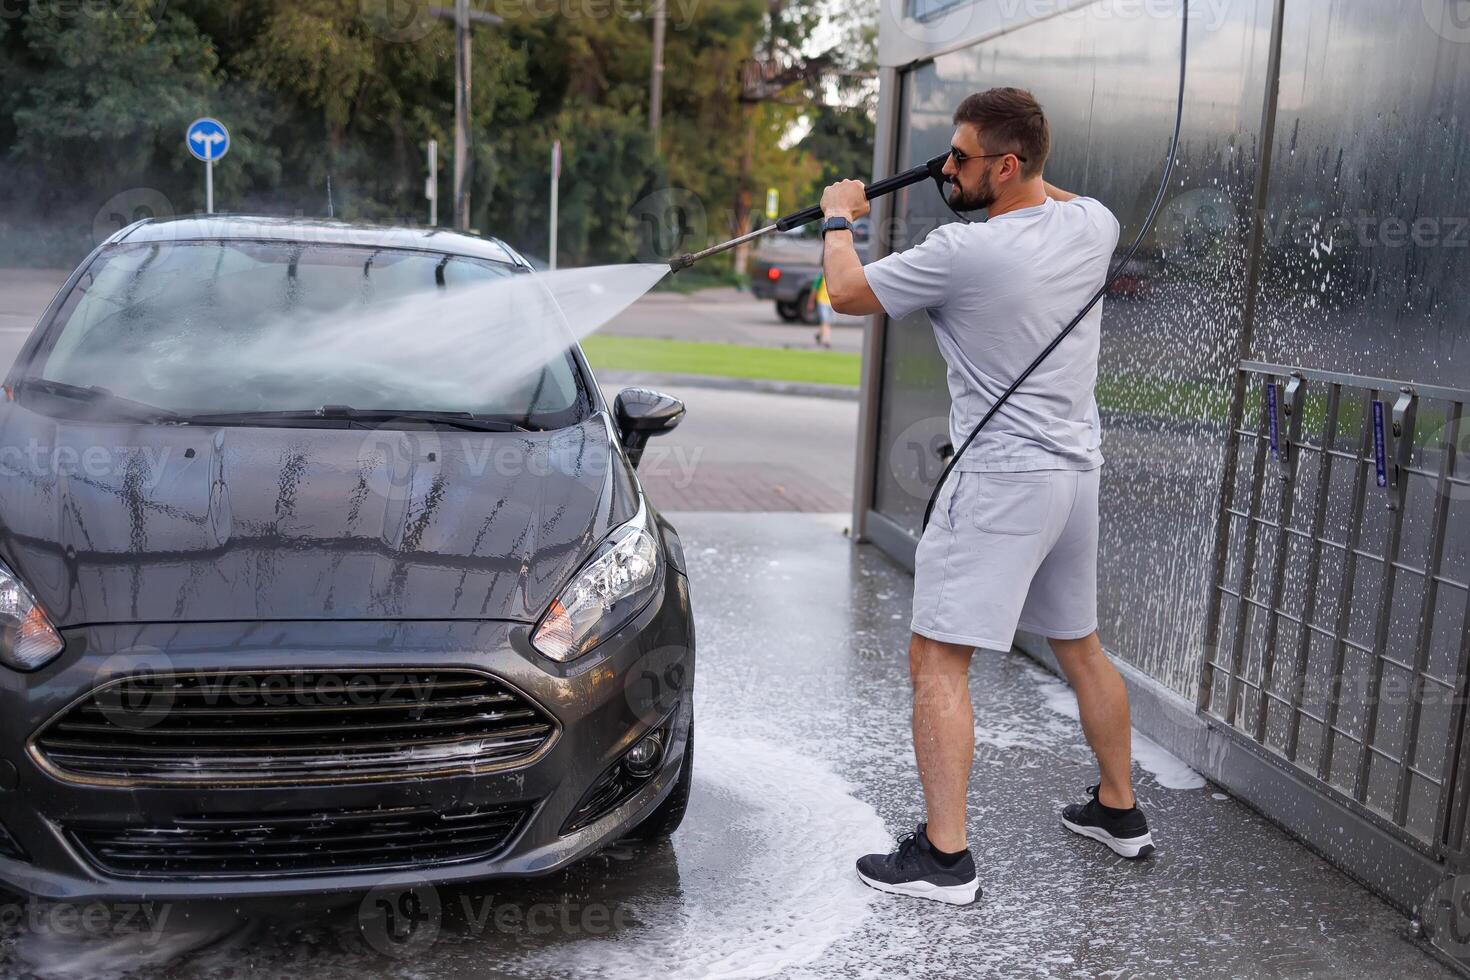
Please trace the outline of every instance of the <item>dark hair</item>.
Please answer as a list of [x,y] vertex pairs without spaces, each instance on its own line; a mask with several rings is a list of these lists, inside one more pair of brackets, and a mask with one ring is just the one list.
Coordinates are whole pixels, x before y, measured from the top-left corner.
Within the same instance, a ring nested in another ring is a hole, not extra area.
[[977,127],[982,146],[986,153],[1013,153],[1022,158],[1021,173],[1025,178],[1032,178],[1040,174],[1050,149],[1049,126],[1041,106],[1028,90],[1010,87],[999,87],[972,94],[963,100],[954,113],[954,124],[967,123]]

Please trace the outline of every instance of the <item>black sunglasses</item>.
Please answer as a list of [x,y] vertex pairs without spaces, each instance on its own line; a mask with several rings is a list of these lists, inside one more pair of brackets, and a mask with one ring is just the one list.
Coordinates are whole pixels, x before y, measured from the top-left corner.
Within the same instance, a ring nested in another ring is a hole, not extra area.
[[956,167],[960,167],[966,162],[973,160],[1001,157],[1013,155],[1022,163],[1027,162],[1027,158],[1019,154],[1009,153],[1003,153],[972,155],[968,155],[952,145],[949,150],[950,157],[954,160]]

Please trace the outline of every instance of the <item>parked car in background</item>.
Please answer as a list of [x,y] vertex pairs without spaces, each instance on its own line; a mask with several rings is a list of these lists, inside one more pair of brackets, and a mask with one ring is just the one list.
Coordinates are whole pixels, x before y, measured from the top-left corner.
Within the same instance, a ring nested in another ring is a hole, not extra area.
[[[784,322],[818,323],[818,316],[809,292],[821,269],[822,248],[818,224],[814,223],[790,231],[767,236],[761,240],[751,258],[749,272],[752,293],[759,299],[774,301],[777,314]],[[866,219],[859,219],[854,225],[854,238],[857,251],[865,264],[868,260],[871,223]]]
[[[432,882],[548,873],[622,837],[664,838],[681,823],[692,779],[694,630],[679,535],[643,495],[635,471],[648,437],[673,429],[685,411],[677,398],[633,388],[606,404],[574,339],[557,332],[551,360],[500,382],[494,362],[470,368],[498,380],[478,394],[403,381],[402,354],[367,342],[304,370],[296,357],[232,362],[264,332],[285,329],[310,349],[319,317],[356,329],[382,302],[410,312],[408,344],[424,345],[441,326],[432,304],[463,290],[536,274],[502,242],[433,230],[217,217],[131,224],[93,251],[52,301],[4,383],[0,430],[0,478],[0,883],[47,898],[251,896],[370,889],[390,869]],[[525,330],[566,331],[562,321],[525,323]]]

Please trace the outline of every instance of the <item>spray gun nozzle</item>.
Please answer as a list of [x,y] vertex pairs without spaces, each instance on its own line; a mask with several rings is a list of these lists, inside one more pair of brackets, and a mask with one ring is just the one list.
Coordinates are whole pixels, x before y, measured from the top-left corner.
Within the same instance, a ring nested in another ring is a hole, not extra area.
[[669,261],[669,266],[672,273],[676,273],[681,270],[692,266],[695,260],[695,256],[691,253],[685,253]]

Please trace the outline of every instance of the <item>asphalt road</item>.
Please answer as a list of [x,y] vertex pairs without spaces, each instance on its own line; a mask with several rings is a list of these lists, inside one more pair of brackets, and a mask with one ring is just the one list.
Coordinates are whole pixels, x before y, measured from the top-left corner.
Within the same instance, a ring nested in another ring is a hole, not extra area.
[[54,270],[0,269],[0,372],[6,371],[35,324],[40,314],[66,279],[67,273]]
[[[686,296],[672,293],[651,293],[610,322],[599,331],[605,334],[719,342],[799,349],[816,349],[814,325],[783,323],[775,313],[773,302],[760,300],[734,289],[710,289]],[[838,315],[832,331],[832,350],[858,353],[861,349],[863,318]]]

